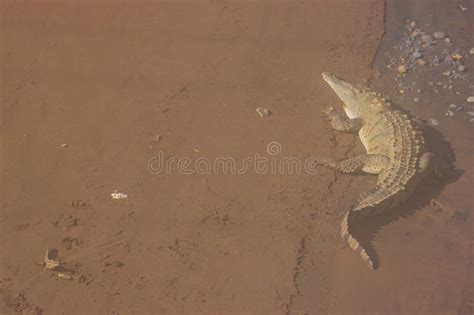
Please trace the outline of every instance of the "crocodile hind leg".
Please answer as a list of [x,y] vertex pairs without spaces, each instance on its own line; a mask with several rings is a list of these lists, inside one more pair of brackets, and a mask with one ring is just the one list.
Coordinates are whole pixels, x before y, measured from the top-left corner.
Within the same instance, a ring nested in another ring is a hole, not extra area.
[[426,175],[430,173],[434,175],[436,178],[441,179],[445,179],[447,176],[447,170],[445,165],[444,164],[437,156],[430,152],[425,152],[420,158],[418,166],[420,172],[426,174]]
[[323,111],[323,115],[325,119],[329,121],[334,129],[339,131],[346,132],[355,132],[359,131],[362,126],[362,122],[360,118],[350,119],[337,112],[331,107]]
[[336,170],[342,173],[352,173],[360,171],[363,171],[370,174],[379,174],[389,165],[390,159],[384,155],[372,154],[366,154],[350,158],[337,162],[333,159],[329,158],[320,158],[316,159],[318,164],[322,165],[329,168]]

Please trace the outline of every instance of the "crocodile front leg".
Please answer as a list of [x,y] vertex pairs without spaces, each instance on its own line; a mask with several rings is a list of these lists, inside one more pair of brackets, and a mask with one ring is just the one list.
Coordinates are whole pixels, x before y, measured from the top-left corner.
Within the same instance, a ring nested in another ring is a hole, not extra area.
[[329,168],[334,169],[342,173],[351,173],[359,171],[363,171],[370,174],[379,174],[389,165],[390,159],[384,155],[372,154],[366,154],[350,158],[337,162],[333,159],[329,158],[320,158],[316,159],[318,164],[322,165]]
[[323,111],[323,115],[325,119],[329,121],[334,129],[339,131],[346,132],[354,133],[360,130],[362,126],[362,120],[359,118],[352,119],[348,118],[337,112],[331,107]]

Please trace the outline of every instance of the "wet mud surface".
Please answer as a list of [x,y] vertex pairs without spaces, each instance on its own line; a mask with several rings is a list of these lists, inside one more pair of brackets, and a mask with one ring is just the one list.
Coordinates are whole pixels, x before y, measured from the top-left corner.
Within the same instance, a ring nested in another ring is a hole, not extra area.
[[[164,2],[134,4],[31,2],[3,1],[0,5],[1,194],[0,211],[0,314],[28,313],[171,314],[473,314],[473,274],[473,123],[469,114],[474,108],[465,99],[473,94],[474,55],[470,55],[474,16],[473,3],[436,1],[318,1],[266,1],[258,3],[238,1]],[[375,178],[368,175],[343,175],[318,167],[315,174],[263,173],[250,169],[242,174],[180,174],[174,165],[171,172],[150,173],[150,161],[157,156],[212,160],[228,156],[239,162],[256,154],[269,157],[267,143],[279,144],[275,157],[333,157],[340,159],[364,152],[357,137],[332,131],[320,113],[329,106],[341,109],[339,101],[320,76],[328,70],[351,82],[372,86],[423,122],[429,148],[452,167],[445,182],[428,179],[404,205],[385,215],[372,218],[359,227],[365,243],[370,244],[380,266],[376,272],[369,270],[339,237],[339,223],[355,198],[373,185]],[[417,28],[429,35],[441,30],[452,42],[442,40],[428,47],[415,39],[405,42]],[[416,47],[429,63],[421,67],[413,57]],[[451,77],[461,63],[465,68],[460,79]],[[460,64],[444,59],[458,52]],[[127,198],[112,199],[113,192],[125,193]],[[407,65],[407,73],[400,74],[397,67]],[[261,118],[255,108],[268,109]],[[417,21],[412,30],[407,20]],[[47,269],[59,261],[60,268]]]

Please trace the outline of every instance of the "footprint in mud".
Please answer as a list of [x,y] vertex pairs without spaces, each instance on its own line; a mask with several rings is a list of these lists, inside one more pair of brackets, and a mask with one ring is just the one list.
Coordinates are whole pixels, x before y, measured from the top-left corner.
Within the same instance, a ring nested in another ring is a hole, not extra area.
[[79,219],[75,217],[71,216],[68,216],[60,215],[56,221],[51,222],[55,228],[64,228],[67,230],[69,230],[77,226],[78,226]]
[[6,305],[14,311],[14,312],[24,314],[30,314],[39,315],[43,314],[43,309],[36,305],[32,304],[29,303],[26,297],[26,294],[24,290],[21,290],[16,297],[9,297],[5,298]]
[[467,222],[469,218],[469,212],[464,209],[460,209],[456,210],[451,208],[447,206],[435,199],[434,199],[429,203],[434,207],[435,211],[434,210],[435,214],[441,214],[447,216],[446,220],[453,223],[458,224],[463,224]]
[[188,251],[197,247],[197,245],[195,242],[191,242],[186,240],[183,240],[178,237],[177,239],[176,237],[174,244],[169,246],[168,245],[168,249],[176,253],[181,258],[185,257],[189,255]]
[[84,242],[81,239],[67,236],[61,242],[62,248],[63,246],[66,250],[70,250],[74,248],[77,248],[83,245]]
[[228,225],[233,223],[232,220],[225,210],[220,209],[216,209],[201,219],[201,223],[207,224],[210,220],[219,224],[220,225]]
[[86,209],[90,208],[90,204],[82,200],[71,200],[69,203],[69,204],[71,208],[79,210]]
[[103,262],[103,266],[107,268],[111,267],[114,268],[120,268],[124,266],[126,264],[118,260],[114,260],[112,261],[105,261]]

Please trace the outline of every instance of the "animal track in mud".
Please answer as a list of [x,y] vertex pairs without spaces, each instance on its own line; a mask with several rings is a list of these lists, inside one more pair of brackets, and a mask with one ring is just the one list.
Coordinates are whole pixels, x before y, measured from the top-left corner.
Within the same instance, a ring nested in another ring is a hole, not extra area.
[[225,212],[227,211],[218,208],[213,211],[208,215],[201,219],[201,223],[207,223],[211,220],[221,225],[226,225],[233,224],[232,220],[229,215]]
[[67,236],[61,241],[61,245],[67,250],[72,250],[70,249],[76,248],[82,246],[84,242],[81,239]]
[[29,303],[26,297],[26,294],[24,290],[21,290],[16,297],[9,297],[5,298],[5,301],[8,307],[9,307],[13,310],[18,313],[39,315],[43,314],[43,309],[36,305],[32,304]]
[[80,210],[81,209],[87,209],[91,207],[91,205],[86,202],[82,200],[71,200],[69,203],[69,205],[71,208]]
[[67,230],[69,230],[77,226],[78,226],[79,219],[71,215],[66,217],[65,216],[61,214],[56,220],[57,221],[53,221],[52,223],[55,228],[64,228]]
[[295,292],[289,295],[287,304],[286,305],[286,313],[287,315],[291,313],[291,311],[295,297],[300,295],[301,293],[300,285],[298,281],[298,278],[303,271],[303,265],[306,253],[307,253],[306,242],[309,236],[309,232],[301,238],[299,243],[298,250],[296,256],[296,265],[294,269],[293,278],[292,280]]
[[183,240],[178,237],[177,239],[176,237],[174,244],[169,246],[168,245],[168,249],[174,252],[180,257],[184,257],[188,256],[188,251],[197,247],[197,245],[195,242],[191,242],[186,240]]

